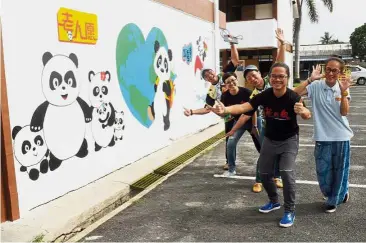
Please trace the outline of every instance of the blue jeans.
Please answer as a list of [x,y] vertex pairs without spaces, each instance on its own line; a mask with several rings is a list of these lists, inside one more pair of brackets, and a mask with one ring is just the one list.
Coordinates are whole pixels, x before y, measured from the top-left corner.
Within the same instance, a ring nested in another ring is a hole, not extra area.
[[245,126],[243,126],[239,128],[232,136],[228,137],[227,144],[227,153],[228,167],[229,172],[231,172],[235,171],[236,165],[236,151],[237,145],[240,139],[244,133],[246,131],[251,132],[243,127]]
[[328,142],[316,141],[314,153],[316,165],[317,176],[320,188],[323,195],[327,197],[327,204],[334,206],[338,205],[342,203],[346,194],[348,191],[349,181],[350,155],[350,141],[340,141]]
[[[264,137],[265,133],[265,126],[263,125],[263,121],[262,117],[258,116],[257,117],[257,127],[258,127],[260,143],[263,144]],[[277,158],[274,164],[274,178],[281,178],[279,170],[279,164]],[[259,164],[257,160],[256,173],[256,180],[255,178],[256,183],[261,183],[262,181],[260,177],[259,166]]]

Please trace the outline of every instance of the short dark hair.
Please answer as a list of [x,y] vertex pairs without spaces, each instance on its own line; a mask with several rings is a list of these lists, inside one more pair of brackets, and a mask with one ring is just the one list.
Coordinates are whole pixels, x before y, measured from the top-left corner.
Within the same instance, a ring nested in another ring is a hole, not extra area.
[[202,79],[206,80],[205,79],[205,73],[213,69],[207,68],[205,69],[204,69],[201,71],[201,75]]
[[237,78],[237,77],[236,73],[232,72],[228,72],[226,73],[222,76],[223,83],[224,82],[225,84],[225,80],[230,77],[233,76],[236,78]]
[[344,59],[343,61],[341,58],[333,56],[329,57],[325,62],[325,67],[327,66],[329,62],[334,61],[338,62],[339,64],[340,62],[341,67],[341,71],[343,72],[345,65]]
[[271,75],[273,68],[278,67],[280,67],[285,68],[287,76],[288,76],[289,79],[290,75],[290,71],[289,66],[285,63],[281,62],[277,62],[275,63],[271,66],[269,74],[270,73]]

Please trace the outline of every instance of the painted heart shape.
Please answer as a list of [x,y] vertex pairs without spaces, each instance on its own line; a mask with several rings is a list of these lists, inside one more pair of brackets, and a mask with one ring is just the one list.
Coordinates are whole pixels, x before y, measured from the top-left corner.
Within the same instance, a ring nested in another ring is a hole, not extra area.
[[116,48],[116,66],[120,89],[127,105],[134,117],[143,125],[147,128],[151,126],[152,122],[149,118],[148,113],[148,108],[154,100],[155,94],[154,86],[157,76],[156,72],[154,71],[155,45],[156,40],[160,43],[160,47],[164,47],[168,48],[167,42],[163,32],[159,28],[153,27],[150,31],[146,39],[146,41],[139,27],[133,23],[129,23],[123,27],[118,36]]

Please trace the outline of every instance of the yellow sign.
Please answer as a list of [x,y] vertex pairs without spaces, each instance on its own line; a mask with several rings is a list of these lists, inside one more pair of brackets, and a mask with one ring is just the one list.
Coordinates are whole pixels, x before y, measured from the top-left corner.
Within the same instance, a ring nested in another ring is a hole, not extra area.
[[67,42],[89,44],[96,44],[98,37],[98,32],[97,15],[64,8],[60,8],[57,14],[58,30],[58,37],[59,41],[63,42]]

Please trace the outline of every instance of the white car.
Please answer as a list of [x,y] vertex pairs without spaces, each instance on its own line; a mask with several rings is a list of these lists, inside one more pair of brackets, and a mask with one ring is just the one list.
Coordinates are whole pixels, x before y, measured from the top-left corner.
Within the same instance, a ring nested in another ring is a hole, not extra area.
[[360,67],[362,66],[356,65],[358,66],[350,66],[351,72],[351,74],[352,80],[356,81],[358,85],[365,85],[366,83],[366,68]]

